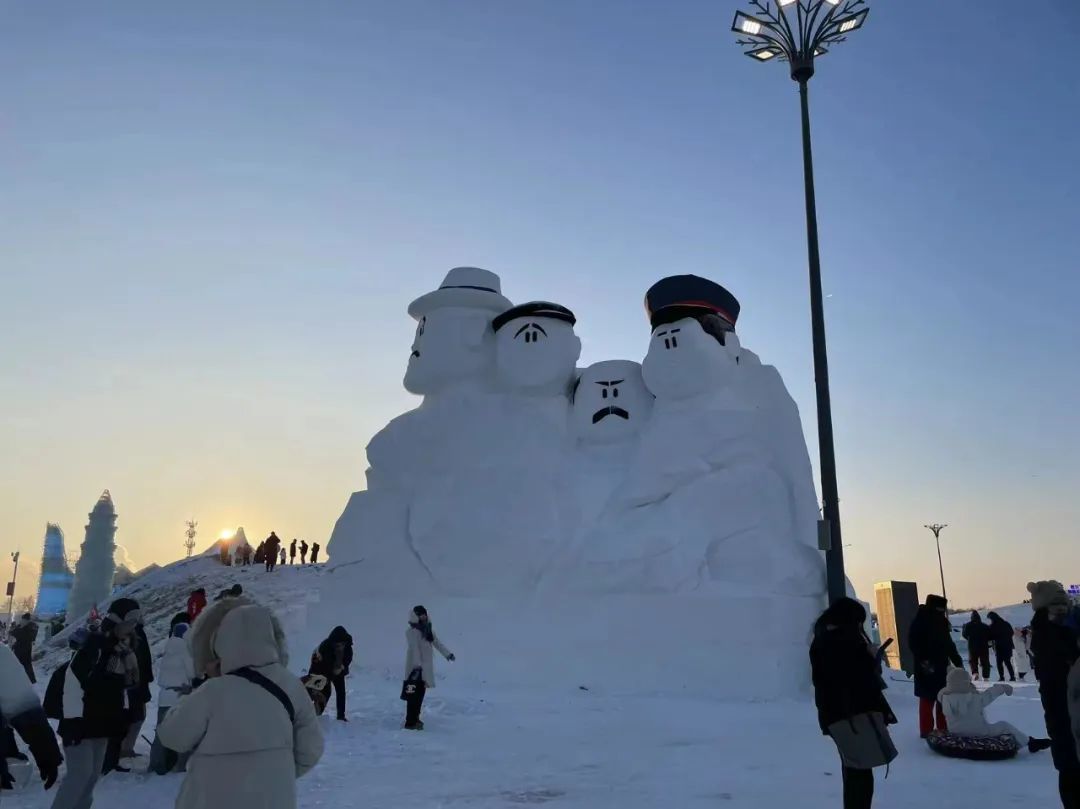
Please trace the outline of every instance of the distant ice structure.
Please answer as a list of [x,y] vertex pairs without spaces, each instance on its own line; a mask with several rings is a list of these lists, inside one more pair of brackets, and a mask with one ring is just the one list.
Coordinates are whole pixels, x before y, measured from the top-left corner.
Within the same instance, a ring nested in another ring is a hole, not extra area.
[[203,552],[202,556],[210,556],[219,557],[223,547],[227,549],[229,554],[230,558],[234,557],[237,551],[245,547],[251,547],[245,533],[244,529],[241,525],[230,535],[221,537],[213,542],[207,550]]
[[67,561],[64,536],[59,524],[48,523],[46,529],[35,613],[40,618],[49,618],[66,612],[74,578]]
[[[581,347],[569,308],[541,301],[514,306],[503,296],[499,276],[476,268],[455,268],[438,289],[412,302],[408,311],[418,323],[404,385],[424,400],[374,435],[368,447],[367,490],[353,493],[328,542],[335,599],[364,599],[364,609],[374,616],[393,599],[456,603],[461,613],[487,614],[485,631],[518,634],[531,622],[560,622],[560,660],[572,655],[579,669],[612,664],[595,645],[633,657],[634,649],[679,655],[671,622],[723,616],[724,626],[703,629],[702,640],[717,645],[711,656],[683,655],[692,665],[669,661],[681,683],[696,676],[720,678],[742,696],[775,696],[804,687],[807,630],[824,602],[824,564],[816,545],[817,499],[797,408],[776,372],[743,347],[734,331],[740,305],[723,287],[695,276],[674,276],[655,284],[646,297],[653,335],[643,364],[615,359],[575,370]],[[635,670],[648,688],[661,669],[634,665],[628,658],[618,670]],[[634,642],[599,640],[595,633],[629,632]]]
[[77,620],[95,607],[104,610],[111,595],[116,566],[114,556],[115,551],[116,513],[109,491],[105,490],[90,513],[80,557],[76,565],[75,576],[69,599],[67,614],[69,620]]

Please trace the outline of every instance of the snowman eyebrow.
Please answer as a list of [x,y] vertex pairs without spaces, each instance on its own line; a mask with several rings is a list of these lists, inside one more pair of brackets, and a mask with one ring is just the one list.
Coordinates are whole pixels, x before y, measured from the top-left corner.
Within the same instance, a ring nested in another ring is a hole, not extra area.
[[622,379],[617,380],[605,381],[597,381],[596,384],[604,386],[612,386],[620,384],[625,381]]
[[536,323],[527,323],[517,330],[514,337],[520,336],[523,332],[530,328],[534,328],[538,330],[546,336],[547,336],[547,332],[542,326]]

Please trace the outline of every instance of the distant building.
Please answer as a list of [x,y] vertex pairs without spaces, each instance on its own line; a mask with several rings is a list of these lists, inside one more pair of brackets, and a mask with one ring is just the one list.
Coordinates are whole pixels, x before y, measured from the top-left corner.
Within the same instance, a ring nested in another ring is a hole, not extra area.
[[64,535],[58,524],[48,523],[46,529],[35,613],[40,618],[50,618],[66,611],[74,577],[67,562]]
[[76,566],[74,581],[69,598],[67,615],[69,620],[78,620],[94,607],[104,610],[111,595],[116,566],[114,561],[116,524],[117,515],[109,491],[105,490],[90,513],[81,554]]

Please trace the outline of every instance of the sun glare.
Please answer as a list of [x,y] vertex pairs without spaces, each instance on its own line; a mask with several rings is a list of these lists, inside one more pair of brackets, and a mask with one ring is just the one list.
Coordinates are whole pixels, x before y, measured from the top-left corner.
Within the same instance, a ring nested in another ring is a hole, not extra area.
[[218,539],[230,539],[235,535],[235,531],[226,529],[221,532]]

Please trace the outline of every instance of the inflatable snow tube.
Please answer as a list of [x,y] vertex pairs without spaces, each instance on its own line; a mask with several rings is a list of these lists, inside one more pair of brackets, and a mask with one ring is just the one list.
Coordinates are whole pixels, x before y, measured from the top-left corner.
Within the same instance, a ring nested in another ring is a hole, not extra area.
[[1008,734],[993,737],[981,738],[964,737],[941,731],[933,731],[927,738],[928,747],[935,752],[947,757],[983,761],[997,761],[1010,759],[1016,756],[1020,749],[1020,745],[1012,735]]

